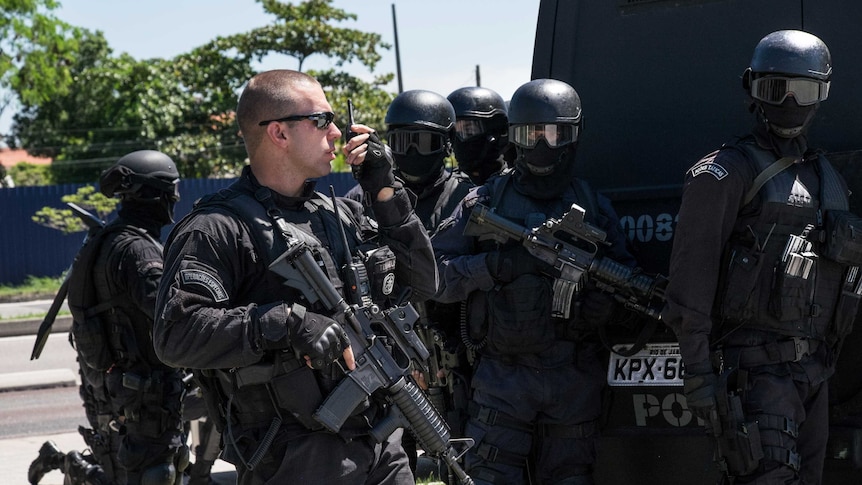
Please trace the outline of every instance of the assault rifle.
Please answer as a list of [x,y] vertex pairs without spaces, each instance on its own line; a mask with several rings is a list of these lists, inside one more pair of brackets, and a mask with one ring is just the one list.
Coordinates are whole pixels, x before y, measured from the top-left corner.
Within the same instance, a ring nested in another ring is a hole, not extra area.
[[505,219],[482,204],[476,204],[463,234],[505,243],[511,240],[519,241],[533,256],[554,267],[555,275],[553,315],[568,318],[572,295],[580,283],[585,272],[600,289],[612,293],[617,300],[627,308],[658,320],[661,318],[661,309],[652,306],[652,299],[663,303],[665,279],[661,275],[653,277],[608,258],[597,256],[599,246],[610,244],[604,231],[584,221],[585,209],[575,204],[559,219],[551,218],[536,228],[527,228]]
[[[454,450],[449,429],[437,410],[413,381],[408,378],[411,361],[424,362],[430,355],[413,330],[419,316],[410,302],[383,310],[375,304],[348,304],[316,262],[307,245],[291,237],[287,250],[270,265],[271,270],[285,279],[284,284],[301,291],[310,304],[319,302],[333,314],[340,315],[356,359],[356,365],[326,398],[313,417],[330,431],[337,432],[359,404],[374,393],[382,394],[392,404],[389,415],[371,430],[371,436],[378,441],[382,441],[399,427],[406,427],[414,434],[425,453],[442,459],[463,485],[472,485],[473,481],[460,466],[457,461],[466,449],[459,454]],[[386,339],[376,332],[384,332]]]
[[[52,303],[37,332],[37,335],[31,355],[30,360],[35,360],[39,358],[47,340],[56,317],[68,293],[68,287],[71,275],[72,266],[70,265],[66,272],[64,279]],[[88,211],[73,203],[67,201],[67,204],[88,228],[88,231],[81,246],[86,243],[93,234],[105,226],[105,222],[99,219]]]
[[457,378],[455,374],[460,368],[461,364],[459,355],[456,349],[447,344],[447,337],[442,329],[435,323],[429,321],[428,312],[423,301],[415,304],[419,317],[415,330],[421,340],[428,350],[430,355],[426,365],[421,369],[428,387],[426,392],[430,400],[439,411],[447,414],[453,410],[448,398],[455,396],[455,389]]

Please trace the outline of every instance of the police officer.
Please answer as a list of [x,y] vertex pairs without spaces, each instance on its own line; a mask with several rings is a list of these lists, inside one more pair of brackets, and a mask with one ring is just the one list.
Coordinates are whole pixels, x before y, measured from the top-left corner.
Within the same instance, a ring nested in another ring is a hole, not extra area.
[[[70,282],[69,306],[78,304],[75,291],[93,286],[97,304],[89,308],[87,321],[76,321],[73,334],[82,380],[80,392],[91,429],[81,431],[93,455],[84,461],[79,452],[69,452],[63,460],[66,477],[70,483],[182,484],[182,472],[188,464],[189,451],[184,443],[181,409],[184,387],[181,373],[158,360],[151,339],[157,290],[163,272],[162,245],[158,242],[162,227],[173,223],[174,207],[179,198],[179,172],[170,157],[153,149],[128,153],[101,174],[99,185],[103,195],[121,197],[118,217],[107,225],[78,255],[77,262],[82,260],[84,251],[94,251],[91,269],[74,265]],[[30,469],[29,481],[37,484],[47,469],[42,462],[60,465],[56,446],[46,442]],[[104,342],[95,343],[92,337],[94,331],[103,336]],[[92,328],[92,333],[78,330],[81,323]]]
[[447,98],[453,106],[456,115],[455,134],[453,141],[453,150],[459,169],[468,176],[477,185],[483,184],[489,176],[501,170],[505,165],[503,153],[508,144],[508,123],[506,103],[499,94],[487,88],[479,87],[463,87],[451,92]]
[[795,30],[781,30],[766,35],[755,47],[749,68],[742,75],[756,123],[749,134],[731,141],[700,160],[687,171],[671,259],[665,318],[678,337],[686,372],[684,388],[689,408],[712,427],[716,418],[727,419],[727,414],[715,404],[726,401],[730,393],[739,397],[750,437],[746,443],[736,443],[741,455],[715,441],[730,468],[726,474],[746,483],[821,483],[827,435],[827,380],[833,373],[837,343],[853,323],[857,298],[841,297],[847,264],[860,264],[831,254],[843,244],[820,236],[842,226],[832,223],[834,217],[848,212],[848,191],[845,183],[823,154],[810,148],[807,133],[821,102],[827,99],[832,71],[830,52],[822,40],[812,34]]
[[[395,175],[416,195],[415,212],[429,233],[433,233],[444,218],[448,216],[473,185],[467,177],[450,171],[445,166],[446,159],[452,152],[452,138],[455,126],[455,112],[447,99],[436,93],[424,90],[409,90],[397,95],[388,108],[386,116],[388,146],[391,151],[395,167]],[[361,201],[362,188],[356,185],[347,196]]]
[[[473,186],[472,182],[462,174],[448,170],[445,166],[446,157],[452,153],[452,138],[455,130],[456,118],[454,110],[447,99],[436,93],[424,90],[409,90],[397,95],[388,108],[386,116],[388,146],[392,152],[396,176],[404,181],[404,185],[416,195],[415,211],[429,235],[433,234],[443,219],[449,215]],[[460,319],[460,304],[446,305],[431,301],[413,301],[420,314],[420,333],[426,346],[433,350],[435,345],[441,345],[441,340],[432,338],[430,332],[442,337],[444,341],[442,351],[453,356],[458,355],[458,323]],[[450,416],[450,424],[458,435],[458,418],[450,414],[455,412],[453,398],[446,389],[426,388],[432,379],[418,375],[420,386],[429,391],[429,396],[440,412]],[[417,456],[412,436],[405,436],[404,444],[411,459],[411,468],[416,469]],[[446,377],[457,381],[461,396],[457,399],[465,399],[466,380],[455,374],[455,369],[449,369],[450,375]],[[361,200],[363,189],[357,185],[346,195],[356,200]]]
[[174,227],[166,247],[166,273],[160,289],[154,335],[157,354],[168,364],[196,370],[208,404],[208,416],[215,418],[224,443],[222,458],[236,465],[239,483],[356,483],[413,484],[413,479],[401,442],[400,428],[378,444],[368,433],[382,415],[382,404],[370,399],[355,409],[337,434],[325,430],[312,416],[323,400],[356,362],[340,317],[318,300],[310,299],[267,268],[296,240],[306,247],[339,291],[343,289],[340,267],[368,238],[376,236],[391,248],[397,260],[395,277],[400,287],[411,286],[418,299],[434,293],[438,277],[428,236],[413,212],[410,197],[392,175],[392,165],[376,133],[365,125],[352,125],[355,135],[344,147],[348,165],[361,166],[359,182],[370,198],[379,229],[362,215],[362,206],[348,199],[333,199],[315,191],[313,179],[329,175],[335,155],[335,141],[341,134],[320,83],[304,73],[288,70],[272,70],[255,75],[247,84],[238,101],[237,118],[250,161],[233,185],[200,201],[194,210]]
[[[575,153],[582,120],[580,97],[570,85],[554,79],[536,79],[521,86],[514,92],[509,109],[509,140],[518,148],[514,169],[495,176],[471,192],[432,238],[442,282],[436,299],[455,302],[468,294],[470,335],[480,353],[472,381],[473,394],[466,434],[477,443],[467,453],[466,464],[475,483],[490,484],[548,483],[592,484],[606,357],[597,339],[586,337],[588,328],[610,321],[614,310],[613,300],[589,283],[571,295],[561,291],[556,303],[554,287],[562,287],[551,266],[532,256],[518,241],[502,243],[462,235],[476,203],[483,204],[510,221],[526,227],[535,227],[550,218],[559,218],[575,203],[585,208],[587,221],[608,232],[607,257],[634,266],[616,215],[607,199],[596,194],[587,183],[575,176]],[[560,313],[551,313],[555,303]]]

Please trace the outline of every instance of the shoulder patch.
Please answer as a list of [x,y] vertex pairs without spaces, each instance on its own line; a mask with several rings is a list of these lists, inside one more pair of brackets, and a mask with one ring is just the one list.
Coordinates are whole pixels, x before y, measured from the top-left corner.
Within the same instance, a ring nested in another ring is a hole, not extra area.
[[689,169],[692,178],[702,174],[707,173],[713,176],[718,180],[721,180],[728,175],[728,171],[721,165],[720,165],[710,158],[699,163]]
[[185,269],[180,271],[182,285],[197,285],[202,286],[208,290],[216,302],[222,302],[228,299],[227,293],[220,281],[214,276],[202,270]]

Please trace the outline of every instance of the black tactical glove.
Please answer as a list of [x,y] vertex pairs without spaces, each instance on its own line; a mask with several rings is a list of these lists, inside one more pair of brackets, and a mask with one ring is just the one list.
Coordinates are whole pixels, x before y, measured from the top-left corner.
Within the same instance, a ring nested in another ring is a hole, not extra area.
[[329,317],[308,311],[301,305],[293,303],[287,324],[290,342],[298,358],[309,356],[312,368],[321,369],[340,358],[344,349],[350,345],[348,336],[339,323]]
[[550,270],[552,266],[535,257],[527,251],[524,247],[520,245],[499,251],[494,251],[487,253],[485,261],[490,275],[496,280],[505,283],[511,282],[518,277],[525,274],[541,274]]
[[684,392],[689,410],[696,416],[706,420],[712,419],[712,414],[716,407],[716,395],[718,382],[718,377],[713,370],[711,365],[708,361],[705,361],[694,364],[685,366],[684,388]]
[[581,304],[581,317],[590,328],[598,328],[609,323],[616,309],[616,302],[612,294],[595,289],[585,291],[582,297]]
[[393,172],[393,167],[394,163],[390,153],[381,142],[376,132],[371,132],[366,142],[367,148],[366,154],[363,163],[355,167],[354,175],[357,179],[364,192],[369,193],[373,200],[382,188],[395,186],[395,178]]

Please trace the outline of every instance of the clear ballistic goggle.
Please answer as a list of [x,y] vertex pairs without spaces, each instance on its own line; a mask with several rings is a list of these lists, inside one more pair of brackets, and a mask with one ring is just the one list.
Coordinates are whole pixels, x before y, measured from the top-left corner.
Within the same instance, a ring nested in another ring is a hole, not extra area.
[[577,141],[578,135],[578,126],[570,124],[525,124],[519,125],[509,126],[509,141],[519,146],[526,148],[533,148],[538,143],[539,139],[545,139],[548,145],[553,148],[560,147]]
[[455,124],[455,132],[457,137],[462,141],[467,140],[475,136],[483,134],[487,131],[485,124],[481,119],[458,119]]
[[827,99],[830,83],[806,78],[794,78],[767,76],[754,79],[751,83],[751,94],[753,98],[771,104],[778,105],[782,104],[788,95],[792,95],[799,106],[808,106]]
[[389,133],[388,138],[389,145],[393,153],[402,155],[406,154],[411,146],[416,148],[417,152],[422,155],[428,155],[437,153],[445,148],[445,138],[442,133],[430,131],[396,130]]

